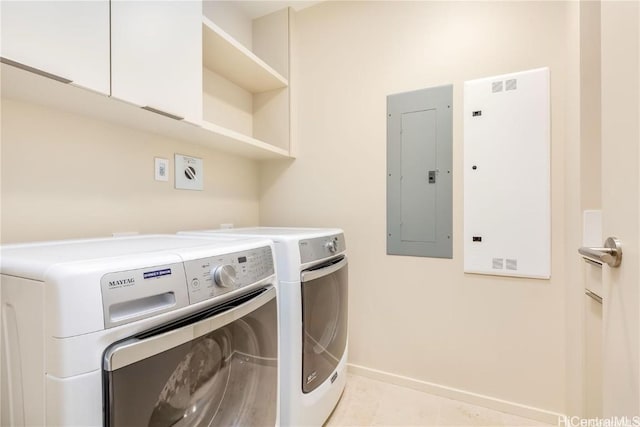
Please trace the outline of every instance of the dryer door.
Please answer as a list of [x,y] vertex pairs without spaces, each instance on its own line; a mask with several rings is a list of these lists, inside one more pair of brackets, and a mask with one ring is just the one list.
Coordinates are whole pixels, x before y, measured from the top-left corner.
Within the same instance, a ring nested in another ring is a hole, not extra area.
[[311,392],[331,376],[345,353],[347,342],[348,288],[347,261],[346,257],[339,257],[305,271],[301,275],[302,308],[303,316],[302,389],[305,394]]
[[105,425],[120,426],[140,426],[275,425],[277,412],[277,316],[275,289],[270,287],[204,311],[116,344],[107,349],[104,360],[105,412]]

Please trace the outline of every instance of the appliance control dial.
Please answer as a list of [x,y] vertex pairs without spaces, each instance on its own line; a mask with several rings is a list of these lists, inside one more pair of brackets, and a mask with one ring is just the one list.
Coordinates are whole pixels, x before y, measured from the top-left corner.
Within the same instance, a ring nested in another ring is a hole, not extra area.
[[211,276],[215,284],[220,287],[227,288],[235,287],[236,283],[236,269],[231,265],[228,264],[224,265],[220,265],[212,268],[211,272]]
[[335,240],[331,240],[325,243],[325,248],[331,253],[335,253],[337,250],[337,243]]
[[231,253],[227,253],[185,261],[184,265],[186,276],[188,281],[189,303],[193,304],[233,292],[245,287],[253,285],[275,274],[275,270],[271,246],[260,246]]

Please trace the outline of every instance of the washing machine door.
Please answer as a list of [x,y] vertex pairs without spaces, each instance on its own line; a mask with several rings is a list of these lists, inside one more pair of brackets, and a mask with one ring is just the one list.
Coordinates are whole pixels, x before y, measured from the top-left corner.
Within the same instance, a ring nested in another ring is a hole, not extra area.
[[301,277],[301,286],[303,325],[302,378],[302,389],[304,393],[309,393],[323,383],[336,369],[345,352],[347,342],[348,290],[347,257],[341,256],[302,272]]
[[115,344],[105,351],[103,368],[105,426],[223,426],[275,425],[277,412],[277,315],[275,289],[271,287],[234,300]]

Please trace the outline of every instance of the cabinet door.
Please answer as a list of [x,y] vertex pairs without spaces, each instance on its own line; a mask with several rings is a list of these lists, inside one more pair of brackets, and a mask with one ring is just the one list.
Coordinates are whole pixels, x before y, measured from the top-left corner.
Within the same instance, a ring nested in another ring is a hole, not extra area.
[[157,1],[147,0],[143,1],[113,0],[111,4],[111,32],[112,96],[135,104],[199,123],[202,117],[202,1],[185,0]]
[[109,0],[79,1],[54,1],[4,0],[0,3],[1,13],[1,30],[0,55],[4,58],[54,75],[64,80],[70,80],[73,84],[109,95]]

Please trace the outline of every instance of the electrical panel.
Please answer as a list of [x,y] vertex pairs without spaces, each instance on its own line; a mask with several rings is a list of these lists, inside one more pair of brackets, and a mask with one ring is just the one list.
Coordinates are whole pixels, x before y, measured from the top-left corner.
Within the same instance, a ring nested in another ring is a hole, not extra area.
[[393,255],[405,255],[444,258],[452,258],[452,105],[453,85],[447,85],[387,96],[387,253]]
[[469,81],[464,86],[464,272],[548,279],[550,275],[551,244],[550,187],[550,92],[548,67],[533,70]]

